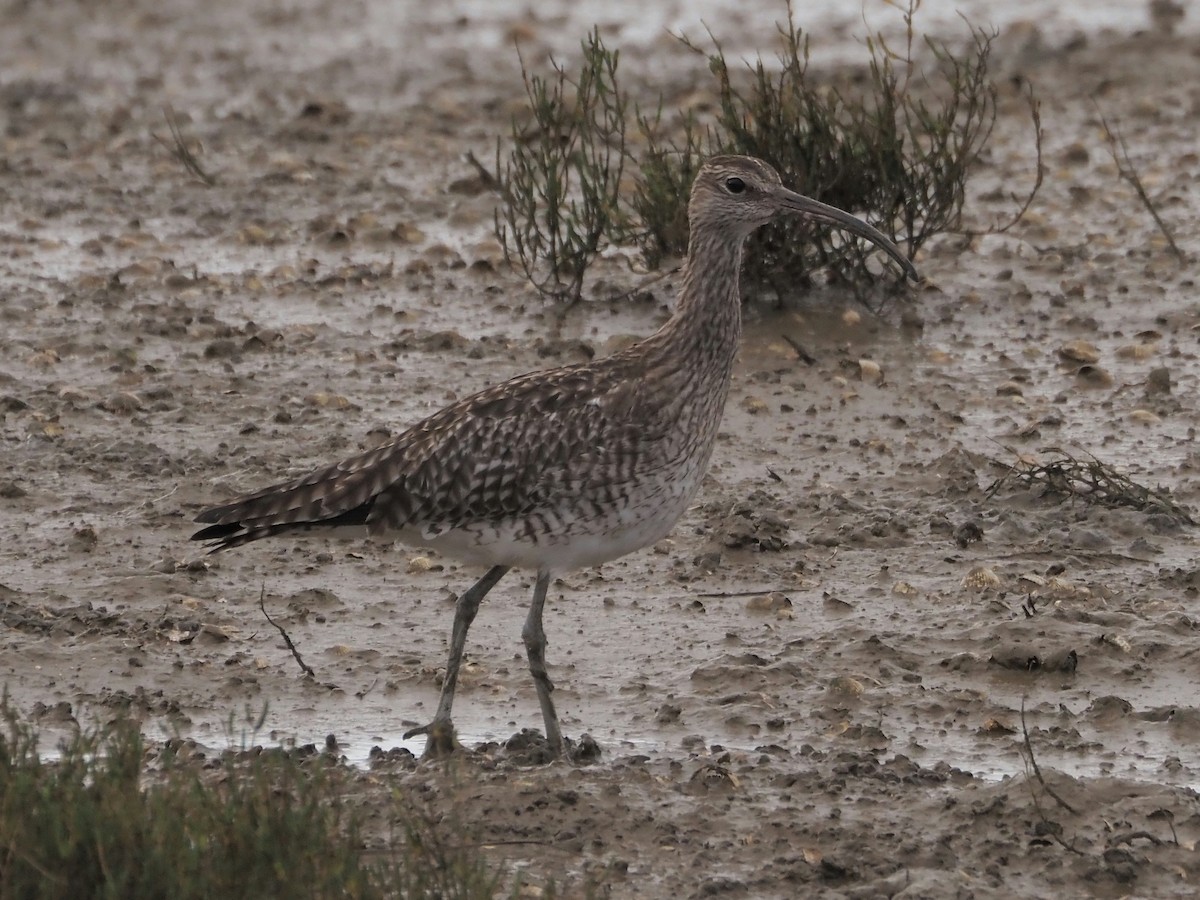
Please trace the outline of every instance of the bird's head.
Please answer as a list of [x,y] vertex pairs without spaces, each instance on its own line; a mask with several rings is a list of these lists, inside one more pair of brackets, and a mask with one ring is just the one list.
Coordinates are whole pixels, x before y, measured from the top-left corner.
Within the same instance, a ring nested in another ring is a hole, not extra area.
[[893,242],[877,229],[847,212],[804,196],[783,186],[780,176],[769,164],[755,158],[743,156],[714,156],[703,164],[694,182],[689,205],[689,218],[692,228],[733,230],[739,239],[744,239],[757,228],[782,215],[798,215],[819,223],[827,223],[870,241],[885,251],[903,267],[907,276],[915,281],[921,280],[915,268]]

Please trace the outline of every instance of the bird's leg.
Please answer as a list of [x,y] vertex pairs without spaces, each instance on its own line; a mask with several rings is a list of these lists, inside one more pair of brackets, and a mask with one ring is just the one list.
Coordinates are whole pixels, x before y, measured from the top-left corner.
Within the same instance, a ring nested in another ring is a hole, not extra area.
[[563,756],[564,744],[551,696],[553,685],[548,676],[545,660],[545,650],[547,645],[542,622],[544,605],[551,576],[549,570],[541,569],[538,573],[531,605],[522,633],[522,637],[527,650],[530,670],[534,680],[544,720],[546,736],[552,755],[556,758]]
[[451,719],[452,706],[468,630],[477,614],[482,601],[488,592],[510,569],[506,566],[494,566],[470,588],[459,596],[456,605],[449,654],[438,706],[432,722],[404,733],[405,740],[425,733],[428,737],[423,757],[432,758],[444,756],[458,747]]

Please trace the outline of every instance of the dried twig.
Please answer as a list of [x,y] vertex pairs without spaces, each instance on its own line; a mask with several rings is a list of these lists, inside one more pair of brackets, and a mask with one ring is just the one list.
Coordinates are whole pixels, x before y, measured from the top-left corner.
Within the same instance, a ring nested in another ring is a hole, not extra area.
[[1058,832],[1062,826],[1048,818],[1042,808],[1036,791],[1029,776],[1031,770],[1045,792],[1073,814],[1075,810],[1057,795],[1046,783],[1034,755],[1025,718],[1024,700],[1022,700],[1021,713],[1021,720],[1024,743],[1024,751],[1021,755],[1026,768],[1026,774],[1035,811],[1045,827],[1044,832],[1065,850],[1082,856],[1086,855],[1083,851],[1065,841]]
[[796,354],[799,360],[807,365],[812,366],[818,361],[805,347],[787,333],[783,333],[781,336],[784,342],[787,343]]
[[[1166,490],[1159,488],[1152,489],[1140,484],[1089,454],[1089,459],[1081,459],[1060,448],[1048,447],[1040,450],[1050,458],[1039,465],[1024,463],[1011,465],[992,459],[993,464],[1006,471],[987,488],[986,497],[990,500],[1011,478],[1024,486],[1040,485],[1044,487],[1043,495],[1052,494],[1080,499],[1086,503],[1111,508],[1127,508],[1168,516],[1179,524],[1197,525],[1189,511],[1172,500]],[[1016,456],[1020,455],[1011,448],[1006,448]]]
[[1136,840],[1146,840],[1156,846],[1161,846],[1164,842],[1154,834],[1143,830],[1127,832],[1113,837],[1107,842],[1109,847],[1115,847],[1122,844],[1131,843]]
[[1178,846],[1179,842],[1177,833],[1173,823],[1174,815],[1171,810],[1165,808],[1161,808],[1150,813],[1147,818],[1153,820],[1162,819],[1167,822],[1172,834],[1172,842]]
[[199,162],[189,146],[182,132],[178,119],[172,106],[168,103],[164,108],[164,114],[170,133],[171,139],[170,143],[155,133],[154,138],[178,160],[186,170],[207,186],[211,187],[216,184],[216,179],[202,168]]
[[474,169],[482,184],[489,190],[496,191],[502,194],[507,203],[509,197],[505,196],[504,186],[488,168],[481,163],[471,150],[466,151],[466,160]]
[[1034,755],[1026,720],[1024,699],[1022,699],[1020,714],[1025,752],[1031,765],[1034,774],[1044,790],[1050,796],[1065,809],[1072,814],[1078,814],[1077,810],[1059,796],[1046,782]]
[[270,625],[276,628],[282,637],[286,646],[306,676],[315,679],[315,671],[305,662],[288,634],[283,627],[273,620],[265,608],[265,584],[260,592],[259,607]]
[[[1035,95],[1032,85],[1028,85],[1028,100],[1031,118],[1034,127],[1036,174],[1035,182],[1020,204],[1018,208],[1006,223],[979,230],[966,229],[957,232],[968,237],[1002,234],[1008,231],[1023,219],[1043,185],[1046,168],[1043,161],[1043,134],[1040,115],[1040,102]],[[1014,201],[1019,200],[1015,192],[1012,196]]]
[[1117,167],[1119,177],[1131,185],[1142,203],[1148,211],[1166,240],[1171,251],[1181,265],[1186,263],[1186,256],[1176,243],[1170,230],[1161,217],[1146,190],[1135,167],[1130,159],[1127,146],[1122,134],[1112,129],[1106,119],[1097,101],[1094,100],[1109,147],[1110,153]]
[[728,599],[748,597],[754,597],[771,593],[784,593],[780,588],[771,588],[770,587],[755,590],[703,592],[692,595],[698,598],[719,599]]

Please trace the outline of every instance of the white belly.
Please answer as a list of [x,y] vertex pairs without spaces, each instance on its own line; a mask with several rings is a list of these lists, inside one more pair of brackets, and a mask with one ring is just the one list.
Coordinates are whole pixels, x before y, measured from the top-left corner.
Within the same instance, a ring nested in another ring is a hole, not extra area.
[[413,528],[403,529],[398,535],[405,544],[427,547],[465,562],[488,566],[499,565],[564,572],[601,564],[657,542],[670,532],[695,495],[708,461],[696,459],[682,477],[642,487],[623,503],[602,510],[598,515],[587,503],[576,509],[540,512],[530,517],[491,523],[474,523],[439,533]]

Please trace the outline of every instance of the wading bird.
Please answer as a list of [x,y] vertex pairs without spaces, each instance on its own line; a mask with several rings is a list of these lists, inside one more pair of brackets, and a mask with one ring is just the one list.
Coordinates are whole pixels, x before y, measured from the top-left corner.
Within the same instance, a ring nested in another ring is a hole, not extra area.
[[533,598],[522,633],[552,755],[562,755],[564,747],[546,667],[543,609],[553,575],[609,561],[658,541],[670,531],[694,497],[707,470],[728,393],[741,330],[739,278],[744,242],[754,230],[781,215],[796,215],[844,229],[881,247],[916,281],[916,269],[885,235],[852,215],[788,190],[770,165],[750,157],[718,156],[705,161],[694,182],[689,202],[690,244],[676,307],[668,321],[651,336],[615,354],[594,361],[522,375],[454,403],[379,447],[201,512],[196,520],[209,526],[192,535],[217,551],[292,532],[360,525],[372,533],[392,532],[403,543],[428,547],[488,571],[457,599],[445,677],[433,721],[405,736],[427,734],[426,756],[441,754],[456,746],[451,713],[467,633],[484,597],[511,567],[537,570]]

